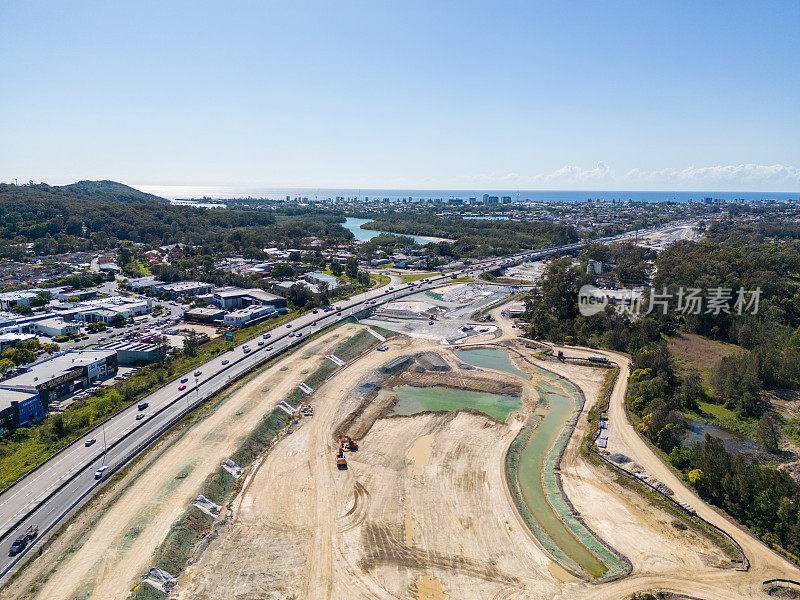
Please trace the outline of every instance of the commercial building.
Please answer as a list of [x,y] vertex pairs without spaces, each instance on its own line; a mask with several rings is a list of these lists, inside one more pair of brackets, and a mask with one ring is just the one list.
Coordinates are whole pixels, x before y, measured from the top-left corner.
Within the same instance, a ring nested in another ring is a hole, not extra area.
[[319,272],[310,272],[303,277],[310,283],[318,285],[323,282],[328,284],[328,290],[331,291],[335,290],[343,285],[341,281],[334,276]]
[[145,276],[147,277],[136,278],[128,280],[125,284],[125,286],[132,291],[139,293],[152,292],[160,288],[165,283],[158,281],[154,276]]
[[34,326],[37,333],[51,337],[56,337],[73,334],[78,332],[80,328],[77,324],[66,321],[59,317],[55,317],[45,320],[36,322]]
[[199,323],[221,323],[225,315],[225,311],[215,307],[205,307],[203,308],[194,308],[185,311],[183,315],[184,320]]
[[6,390],[0,390],[0,434],[42,419],[46,416],[46,410],[37,392]]
[[268,317],[276,312],[274,306],[263,306],[253,305],[248,307],[233,311],[225,315],[223,320],[224,324],[229,326],[240,327]]
[[214,289],[214,285],[209,283],[193,281],[184,281],[161,285],[160,289],[168,293],[172,298],[193,297],[211,293]]
[[86,290],[67,290],[59,292],[55,297],[60,301],[64,302],[74,298],[78,299],[74,301],[84,301],[94,299],[97,295],[97,290],[93,289]]
[[253,305],[271,306],[275,309],[286,307],[286,299],[257,288],[247,289],[229,286],[216,289],[211,297],[211,302],[220,308],[227,310],[234,310]]
[[152,305],[152,300],[148,298],[143,300],[136,299],[132,300],[121,297],[107,299],[102,301],[91,301],[71,312],[72,318],[79,321],[83,321],[88,323],[97,322],[108,323],[118,314],[127,319],[149,313]]
[[38,296],[41,290],[25,290],[21,291],[0,293],[0,310],[9,310],[18,304],[26,306],[30,306],[30,301]]
[[28,365],[24,373],[0,382],[0,395],[5,390],[33,393],[38,393],[44,406],[71,394],[76,390],[87,387],[92,383],[116,375],[118,364],[116,350],[83,350],[81,351],[71,351]]
[[101,345],[99,349],[110,351],[115,351],[117,355],[117,360],[120,365],[140,365],[161,361],[164,357],[164,351],[156,344],[142,342],[122,340],[118,340]]

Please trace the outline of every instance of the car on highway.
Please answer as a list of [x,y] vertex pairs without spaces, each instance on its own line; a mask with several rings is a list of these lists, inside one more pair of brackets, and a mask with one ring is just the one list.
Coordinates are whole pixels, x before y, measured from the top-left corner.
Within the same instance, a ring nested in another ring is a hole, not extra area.
[[96,439],[95,438],[92,438],[85,440],[84,445],[85,447],[89,447],[96,443]]
[[146,415],[144,414],[146,413],[140,413],[136,415],[135,419],[138,421],[144,419]]
[[32,525],[27,528],[25,532],[17,538],[15,540],[9,548],[9,556],[14,556],[23,550],[27,545],[30,540],[35,539],[38,534],[38,525]]
[[312,312],[314,314],[318,314],[319,310],[317,309],[313,309]]
[[248,345],[244,345],[243,347],[243,351],[245,354],[250,352],[251,350],[249,346]]
[[259,341],[258,344],[258,346],[262,346],[264,345],[264,341]]
[[290,323],[286,325],[286,328],[290,328],[292,327],[291,323]]
[[432,325],[435,323],[433,321],[428,321],[430,322],[427,324]]
[[341,311],[339,311],[335,314],[338,316],[341,316],[342,312],[341,314]]
[[222,361],[222,364],[223,366],[229,364],[229,360],[226,359]]
[[386,351],[388,350],[388,346],[386,345],[381,345],[377,347],[378,352],[379,351]]
[[188,378],[186,377],[185,377],[180,380],[181,383],[185,383],[188,382]]
[[295,333],[293,332],[289,334],[288,337],[293,337],[291,338],[295,337]]
[[194,374],[195,377],[199,377],[202,373],[199,369],[198,371],[195,371]]
[[145,410],[149,405],[149,403],[147,402],[142,402],[137,405],[138,410],[141,411]]
[[268,351],[272,351],[273,349],[273,347],[271,346],[267,346],[266,349]]
[[184,384],[180,386],[179,386],[178,390],[181,391],[185,390],[188,387]]
[[268,339],[272,336],[271,335],[270,333],[266,333],[261,337],[264,339]]
[[311,324],[312,327],[317,325],[317,322],[315,321],[314,320]]
[[103,476],[103,474],[108,467],[107,465],[103,465],[95,471],[94,476],[95,479],[98,480]]
[[302,336],[302,332],[297,332],[296,335],[297,337],[301,337]]

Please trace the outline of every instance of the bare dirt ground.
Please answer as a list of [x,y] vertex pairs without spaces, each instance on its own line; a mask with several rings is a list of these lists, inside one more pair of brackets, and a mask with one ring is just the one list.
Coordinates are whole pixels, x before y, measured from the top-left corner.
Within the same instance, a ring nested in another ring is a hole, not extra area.
[[[798,570],[695,496],[647,446],[624,415],[624,401],[629,365],[625,356],[609,353],[622,369],[612,395],[610,418],[617,447],[674,490],[677,498],[694,506],[700,515],[727,531],[742,545],[752,565],[749,572],[732,571],[722,552],[700,535],[675,527],[672,517],[633,491],[616,483],[609,469],[586,462],[578,447],[587,429],[586,414],[600,392],[604,370],[549,361],[536,363],[575,382],[588,399],[560,466],[565,492],[588,526],[634,564],[631,576],[599,586],[575,579],[557,565],[532,534],[515,507],[505,479],[505,454],[513,438],[535,410],[535,383],[520,379],[524,408],[504,424],[470,411],[377,418],[380,412],[365,410],[360,418],[369,419],[357,452],[347,452],[348,470],[336,469],[337,429],[362,403],[364,391],[358,388],[392,358],[424,351],[439,351],[452,366],[459,361],[437,339],[404,337],[390,340],[388,352],[369,352],[322,385],[313,396],[314,413],[255,462],[233,504],[233,513],[197,561],[180,576],[175,596],[186,599],[323,599],[508,600],[534,598],[623,599],[636,592],[662,590],[705,600],[765,598],[761,582],[772,577],[800,578]],[[204,476],[226,458],[249,428],[317,363],[335,342],[348,328],[335,330],[244,384],[211,414],[158,448],[122,482],[104,494],[104,500],[87,512],[6,591],[8,598],[30,597],[28,590],[39,588],[39,598],[122,598],[150,563],[151,554],[195,494]],[[500,334],[492,343],[506,344],[534,358],[517,340],[518,330],[495,312]],[[481,376],[507,386],[509,375],[482,369]],[[528,360],[515,360],[520,370],[534,372]],[[590,351],[568,348],[570,354]]]
[[[360,450],[347,454],[349,469],[341,472],[335,467],[336,427],[361,401],[353,390],[374,368],[398,355],[437,348],[425,339],[392,340],[389,353],[373,353],[351,365],[319,389],[315,397],[315,415],[266,455],[238,498],[232,522],[179,581],[179,598],[434,599],[595,598],[602,589],[606,598],[624,598],[634,591],[655,589],[672,578],[703,570],[712,576],[729,574],[723,554],[701,536],[676,530],[668,515],[594,471],[571,443],[563,462],[565,489],[592,529],[633,560],[636,584],[621,581],[598,586],[576,580],[557,566],[534,538],[514,507],[505,479],[505,452],[532,408],[532,384],[523,381],[524,414],[503,425],[481,415],[463,411],[378,419],[360,442]],[[561,373],[579,384],[589,399],[597,397],[604,373],[596,369],[564,365]],[[517,331],[509,328],[505,337],[511,338]]]
[[[609,414],[609,448],[633,458],[647,474],[661,481],[674,491],[674,498],[695,508],[699,516],[730,534],[743,549],[750,562],[750,568],[747,572],[718,569],[711,559],[703,566],[691,569],[670,570],[666,573],[657,573],[647,568],[634,569],[633,574],[624,580],[601,586],[593,598],[622,598],[636,591],[652,589],[662,589],[710,600],[726,600],[736,598],[766,598],[761,582],[775,577],[800,581],[800,569],[773,551],[718,510],[700,499],[647,445],[627,418],[624,401],[630,369],[629,357],[618,353],[567,347],[563,351],[570,356],[585,356],[603,353],[620,366],[620,376],[612,393]],[[596,515],[596,502],[586,514]],[[635,559],[636,553],[630,552],[630,557]]]
[[310,342],[257,375],[233,388],[208,416],[164,440],[121,481],[103,493],[102,498],[77,518],[67,533],[55,541],[51,547],[2,592],[3,598],[32,598],[32,590],[38,590],[34,597],[43,599],[96,598],[124,598],[150,564],[151,555],[167,534],[172,524],[196,495],[204,478],[230,455],[253,426],[302,379],[304,373],[311,372],[335,344],[356,332],[359,326],[344,325]]

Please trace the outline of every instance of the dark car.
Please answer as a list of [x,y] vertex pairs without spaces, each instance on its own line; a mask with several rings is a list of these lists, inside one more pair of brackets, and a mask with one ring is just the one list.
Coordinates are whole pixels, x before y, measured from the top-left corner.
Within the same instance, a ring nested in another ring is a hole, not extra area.
[[92,446],[95,442],[96,444],[96,439],[92,438],[91,439],[87,439],[84,444],[87,447]]

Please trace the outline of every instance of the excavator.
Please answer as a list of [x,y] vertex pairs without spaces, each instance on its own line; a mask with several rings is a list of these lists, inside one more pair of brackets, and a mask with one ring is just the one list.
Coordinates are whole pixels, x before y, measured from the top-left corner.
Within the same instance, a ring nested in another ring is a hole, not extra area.
[[350,437],[345,435],[339,435],[339,444],[336,459],[337,468],[341,470],[347,470],[347,461],[344,454],[345,450],[352,451],[358,451],[358,443]]
[[343,449],[340,447],[337,453],[336,460],[337,468],[341,470],[347,470],[347,462],[344,453]]
[[339,435],[339,441],[340,449],[345,449],[351,451],[358,451],[358,443],[350,437],[345,435]]

